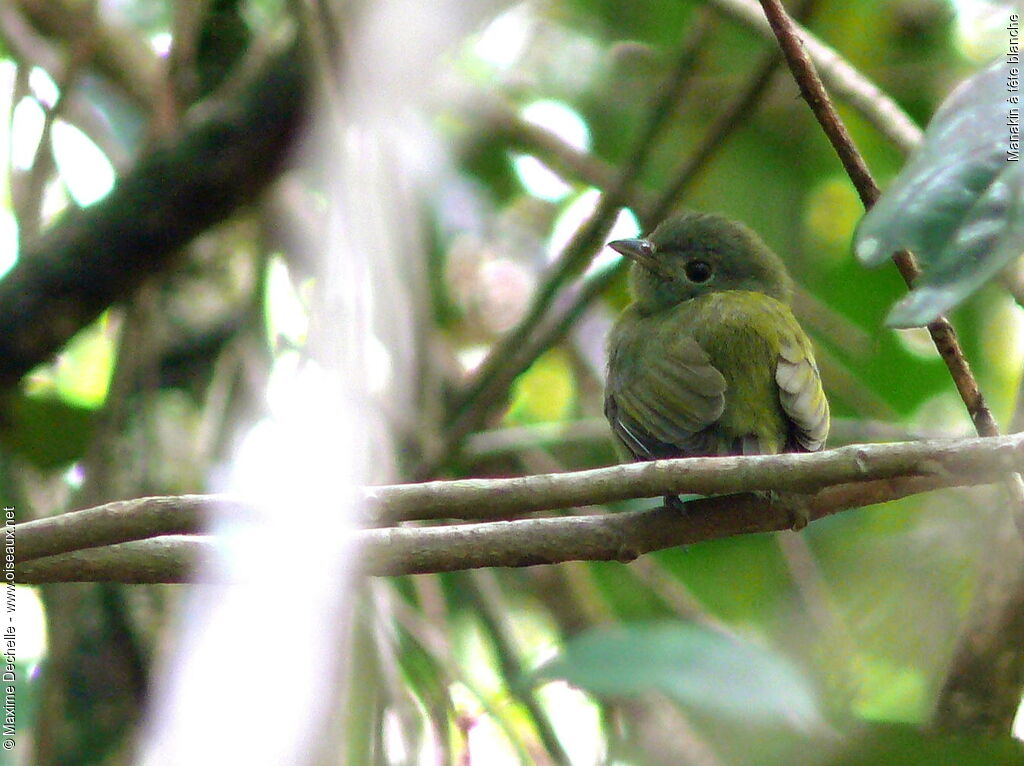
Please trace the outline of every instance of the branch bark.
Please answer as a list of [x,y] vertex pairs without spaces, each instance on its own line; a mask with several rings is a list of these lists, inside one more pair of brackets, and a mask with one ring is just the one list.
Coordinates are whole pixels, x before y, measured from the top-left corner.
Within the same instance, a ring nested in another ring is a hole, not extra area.
[[[940,694],[932,723],[940,728],[956,731],[965,729],[1009,733],[1024,685],[1024,652],[1020,649],[1024,634],[1024,621],[1021,617],[1021,606],[1024,602],[1024,577],[1015,564],[1009,572],[996,570],[982,582]],[[759,0],[802,93],[836,151],[867,209],[874,204],[880,192],[866,165],[840,119],[804,47],[795,24],[789,18],[779,0]],[[1000,433],[961,348],[954,329],[944,316],[927,325],[930,335],[951,376],[979,435],[991,436]],[[1020,531],[1024,535],[1024,482],[1018,472],[1012,472],[1005,481],[1010,501],[1010,512]],[[904,251],[893,255],[894,262],[909,287],[919,273],[911,253]],[[1011,552],[1021,544],[1017,539],[1007,544]],[[1010,559],[1020,559],[1018,550]]]
[[0,282],[0,304],[6,308],[0,315],[0,388],[13,385],[31,368],[45,361],[73,335],[112,304],[131,295],[148,276],[169,266],[180,247],[254,198],[276,177],[300,128],[305,110],[307,82],[302,56],[292,48],[273,59],[237,102],[223,104],[181,135],[141,160],[104,200],[87,208],[72,211],[28,245],[11,271]]
[[[977,475],[957,478],[935,476],[871,480],[829,487],[812,495],[793,500],[768,500],[752,493],[690,500],[685,514],[664,506],[649,510],[597,515],[515,520],[419,528],[399,527],[363,530],[355,533],[355,543],[361,552],[363,573],[376,576],[432,573],[486,567],[519,567],[579,560],[627,562],[653,551],[736,535],[789,529],[796,509],[813,520],[839,512],[951,486],[983,483],[985,479]],[[111,581],[131,583],[178,583],[195,581],[195,566],[201,556],[216,555],[216,542],[210,538],[169,536],[65,553],[16,563],[15,580],[20,583],[83,581]]]
[[[816,518],[859,505],[883,502],[917,492],[951,486],[968,486],[994,481],[1024,464],[1024,433],[1000,438],[927,441],[878,445],[858,445],[819,453],[667,460],[560,474],[537,475],[513,479],[463,480],[365,488],[364,497],[377,521],[502,518],[540,511],[679,493],[724,494],[689,502],[687,515],[660,510],[597,516],[569,517],[418,528],[373,529],[360,532],[369,572],[381,574],[439,571],[481,566],[515,566],[568,560],[633,558],[651,550],[742,533],[787,528],[797,513]],[[215,513],[246,514],[250,507],[236,497],[196,496],[131,499],[14,526],[19,578],[72,577],[147,581],[134,578],[188,576],[183,557],[196,550],[193,539],[176,547],[169,535],[201,535]],[[770,500],[736,493],[768,490],[787,494]],[[151,544],[159,562],[144,567],[142,553]]]
[[[912,151],[921,141],[922,131],[897,103],[838,53],[799,25],[794,25],[795,31],[803,41],[811,60],[836,96],[849,104],[888,139],[905,153]],[[709,4],[769,41],[776,37],[757,0],[708,0]]]
[[[835,108],[805,48],[796,24],[789,18],[779,0],[761,0],[761,4],[803,96],[835,150],[847,173],[858,192],[866,210],[870,209],[878,198],[880,191],[867,166]],[[995,436],[999,430],[982,394],[952,326],[945,317],[940,317],[927,326],[933,341],[946,366],[980,436]],[[893,254],[893,261],[909,288],[920,272],[912,255],[906,251]]]

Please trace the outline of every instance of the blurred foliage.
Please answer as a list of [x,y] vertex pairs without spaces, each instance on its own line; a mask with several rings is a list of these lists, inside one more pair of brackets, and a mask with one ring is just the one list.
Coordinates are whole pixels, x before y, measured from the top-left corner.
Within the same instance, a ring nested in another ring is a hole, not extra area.
[[705,714],[728,716],[753,725],[775,724],[808,727],[821,723],[814,692],[797,670],[777,653],[735,640],[717,631],[687,624],[649,624],[634,622],[628,625],[589,631],[568,641],[560,656],[538,669],[538,679],[563,678],[582,688],[602,696],[634,695],[655,690],[663,693],[685,707]]
[[[886,324],[895,327],[923,326],[949,310],[1017,259],[1024,250],[1024,183],[1019,163],[1020,136],[1019,67],[1001,59],[962,83],[930,121],[922,146],[863,221],[856,234],[855,251],[861,261],[871,266],[888,260],[888,253],[901,249],[913,251],[923,271],[910,294],[893,307]],[[1015,42],[1020,34],[1013,25]]]
[[[472,763],[945,764],[1024,764],[1019,743],[929,737],[918,731],[927,720],[1001,515],[991,490],[915,497],[818,521],[801,535],[750,535],[661,552],[635,564],[583,563],[498,572],[486,583],[465,574],[398,579],[370,590],[371,613],[356,639],[365,698],[349,723],[366,738],[353,744],[352,763]],[[275,376],[297,362],[311,311],[309,266],[272,224],[268,204],[196,240],[176,272],[159,280],[129,312],[119,306],[26,380],[3,427],[0,473],[32,498],[71,497],[95,438],[114,464],[101,498],[218,490],[233,447],[273,399]],[[861,206],[787,72],[781,69],[685,194],[685,206],[726,213],[751,225],[787,261],[795,279],[837,322],[806,323],[819,349],[834,416],[858,419],[886,415],[898,426],[965,435],[971,426],[936,355],[914,337],[883,329],[883,319],[906,289],[892,268],[865,270],[849,253]],[[517,112],[544,98],[576,112],[587,129],[580,149],[614,169],[625,162],[695,23],[710,23],[686,97],[672,112],[640,179],[648,193],[662,190],[771,45],[695,0],[551,0],[491,5],[491,18],[439,66],[439,80]],[[433,324],[422,329],[424,424],[397,424],[413,453],[444,430],[449,402],[488,350],[522,317],[557,250],[552,233],[591,185],[585,178],[565,177],[566,191],[542,195],[514,161],[527,151],[457,102],[430,116],[453,160],[438,191],[419,211],[431,236],[430,262],[423,268]],[[601,414],[602,334],[627,299],[625,280],[616,281],[567,336],[519,377],[483,426],[508,437],[501,449],[455,457],[445,475],[505,475],[587,468],[612,462],[608,437],[572,436],[572,427]],[[934,0],[818,2],[807,25],[924,122],[954,84],[1003,49],[1006,39],[974,32],[966,6]],[[0,215],[28,233],[51,222],[70,199],[75,163],[48,163],[61,137],[11,133],[20,104],[52,107],[30,83],[22,48],[0,38],[1,147],[13,147]],[[952,318],[1001,425],[1012,418],[1024,355],[1024,312],[998,283],[968,299]],[[192,60],[177,61],[196,78],[195,99],[228,85],[248,46],[275,32],[289,3],[215,0]],[[122,171],[144,146],[156,116],[130,104],[121,82],[88,71],[70,85],[92,110],[59,112],[53,119],[77,125]],[[176,3],[149,0],[102,4],[103,22],[123,24],[160,52],[175,45]],[[319,177],[327,167],[283,179],[276,200],[313,242],[321,239]],[[875,176],[886,185],[904,164],[902,155],[852,109],[839,107]],[[14,226],[0,225],[0,250],[15,250]],[[129,763],[114,744],[106,750],[110,763]]]

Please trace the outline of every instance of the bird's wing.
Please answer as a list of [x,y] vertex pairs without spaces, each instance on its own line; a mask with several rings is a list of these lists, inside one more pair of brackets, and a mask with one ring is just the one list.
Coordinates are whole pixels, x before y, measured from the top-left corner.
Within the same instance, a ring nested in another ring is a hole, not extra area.
[[618,371],[610,377],[606,393],[605,411],[615,434],[636,458],[649,459],[700,453],[705,436],[702,432],[720,418],[724,409],[726,384],[724,377],[710,362],[707,355],[693,338],[685,334],[675,334],[666,344],[664,334],[658,339],[640,336],[634,339],[635,344],[658,343],[658,353],[642,353],[642,349],[632,349],[633,364],[618,366]]
[[822,387],[820,375],[807,340],[801,334],[781,343],[775,378],[779,389],[782,407],[794,426],[793,446],[812,452],[823,448],[829,429],[829,406]]

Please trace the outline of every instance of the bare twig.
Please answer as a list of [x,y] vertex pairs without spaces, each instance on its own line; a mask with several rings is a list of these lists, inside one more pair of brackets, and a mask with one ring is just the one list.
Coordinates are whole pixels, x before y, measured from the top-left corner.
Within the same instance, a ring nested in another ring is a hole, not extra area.
[[[850,105],[903,152],[908,153],[921,142],[922,131],[897,103],[835,51],[805,29],[794,25],[818,71],[835,95]],[[772,39],[773,32],[756,0],[708,0],[708,4],[746,26],[766,39]]]
[[[65,57],[60,43],[52,43],[37,32],[17,8],[11,3],[0,3],[0,37],[12,57],[25,67],[39,67],[57,79],[64,68]],[[76,89],[66,93],[62,89],[60,98],[66,103],[62,109],[64,118],[81,129],[103,152],[117,169],[125,167],[130,160],[121,139],[114,135],[107,117]]]
[[[979,729],[1006,733],[1012,725],[1024,681],[1024,654],[1020,650],[1020,641],[1024,636],[1024,619],[1020,618],[1024,594],[1024,578],[997,571],[982,584],[938,701],[935,724],[948,729]],[[804,96],[836,151],[867,208],[873,205],[879,194],[877,186],[834,108],[802,44],[795,27],[778,0],[759,0]],[[963,353],[953,328],[944,316],[927,325],[933,341],[946,365],[979,435],[994,437],[999,431]],[[1018,472],[1012,472],[1005,484],[1009,492],[1011,513],[1020,531],[1024,535],[1024,482]],[[910,286],[919,272],[911,254],[906,251],[894,254],[893,259],[906,283]],[[993,681],[993,673],[1003,679],[998,683],[978,683],[979,673],[987,681]]]
[[435,454],[428,456],[413,474],[421,479],[432,475],[471,432],[477,429],[504,394],[517,373],[508,379],[509,359],[517,356],[538,325],[542,322],[563,286],[574,276],[582,271],[609,231],[619,209],[626,203],[627,195],[643,168],[659,134],[666,124],[674,106],[680,101],[688,89],[696,62],[710,29],[703,17],[684,42],[676,65],[665,87],[659,89],[643,131],[623,169],[601,196],[595,211],[576,232],[534,295],[524,318],[493,347],[476,374],[456,403],[452,420],[447,426]]
[[465,590],[474,603],[476,613],[480,620],[494,650],[502,678],[509,680],[508,693],[518,701],[531,721],[541,743],[553,763],[562,764],[571,764],[571,760],[562,746],[550,717],[541,704],[534,687],[520,683],[526,670],[520,657],[520,651],[508,617],[512,612],[493,572],[478,569],[470,572],[470,587]]
[[[428,617],[430,609],[417,610],[399,596],[389,599],[388,606],[391,616],[411,637],[430,658],[437,667],[437,671],[446,686],[454,681],[463,684],[475,698],[481,707],[495,721],[517,752],[522,762],[528,762],[529,758],[508,708],[501,704],[502,699],[495,700],[494,696],[479,687],[479,680],[475,675],[465,672],[455,657],[446,620],[436,614],[433,619]],[[454,710],[448,709],[452,700],[446,695],[438,695],[438,704],[446,708],[438,718],[455,718]],[[418,578],[414,584],[421,592],[429,578]]]
[[[645,553],[735,535],[789,529],[796,508],[813,520],[842,511],[956,485],[985,483],[984,476],[974,474],[964,477],[936,476],[872,480],[831,486],[793,503],[782,501],[771,502],[751,493],[690,500],[685,514],[664,506],[649,510],[600,515],[574,516],[415,528],[399,527],[363,530],[355,533],[355,545],[362,553],[363,571],[372,575],[420,574],[494,566],[519,567],[579,560],[604,561],[630,561]],[[206,537],[163,537],[56,555],[15,564],[15,580],[22,583],[69,581],[188,582],[196,577],[192,568],[199,556],[212,553],[216,542]]]
[[[118,86],[128,97],[148,114],[154,108],[162,79],[160,58],[136,31],[106,19],[103,24],[97,27],[96,54],[93,64],[96,70]],[[67,42],[79,36],[79,25],[82,15],[87,12],[82,3],[69,0],[18,0],[12,4],[17,6],[34,27],[46,36]]]
[[[619,173],[613,165],[586,151],[577,148],[543,127],[526,121],[519,116],[512,105],[503,100],[488,99],[482,93],[478,99],[474,99],[474,109],[469,113],[478,126],[478,131],[484,134],[497,134],[512,146],[535,156],[563,178],[578,179],[598,189],[612,188]],[[654,197],[639,184],[634,184],[628,193],[629,203],[636,205],[638,199],[644,200],[643,208],[653,203]]]
[[814,351],[825,390],[829,392],[829,397],[842,401],[859,416],[891,422],[900,420],[900,414],[885,398],[869,386],[842,360],[828,346],[820,346]]
[[772,52],[763,57],[755,67],[741,91],[733,97],[708,130],[696,150],[691,153],[673,175],[673,179],[652,208],[641,211],[641,218],[650,228],[669,214],[701,170],[705,167],[724,144],[725,140],[735,129],[749,118],[767,91],[767,87],[782,60],[778,52]]
[[83,69],[87,66],[94,52],[96,37],[96,10],[93,3],[93,7],[83,7],[76,29],[76,35],[68,43],[68,53],[63,67],[57,78],[58,95],[55,103],[45,111],[45,118],[33,161],[26,174],[21,205],[15,206],[18,210],[19,238],[22,243],[29,241],[35,236],[39,228],[45,188],[56,168],[52,144],[52,131],[56,119],[62,116],[67,107],[69,96],[74,91]]
[[[881,193],[866,164],[834,107],[797,31],[796,25],[787,15],[779,0],[760,0],[766,15],[784,53],[801,92],[833,146],[867,210],[873,205]],[[955,331],[945,317],[940,317],[927,326],[939,354],[943,359],[980,436],[995,436],[999,431],[959,344]],[[919,271],[912,255],[906,251],[894,254],[893,259],[907,285],[911,286]]]
[[[535,512],[681,493],[718,494],[768,490],[783,492],[816,492],[834,484],[916,478],[940,481],[938,486],[971,485],[991,481],[1024,464],[1024,433],[996,438],[926,441],[871,445],[857,445],[816,453],[681,459],[619,465],[601,469],[507,479],[470,479],[366,488],[367,499],[376,509],[375,516],[382,522],[422,519],[502,519]],[[158,535],[201,533],[213,513],[245,513],[247,506],[235,497],[191,495],[187,496],[128,500],[19,524],[14,528],[19,562],[82,549],[140,540]]]
[[[462,410],[448,429],[437,458],[425,460],[417,475],[427,477],[454,450],[471,431],[480,426],[487,414],[516,378],[543,353],[563,338],[593,301],[628,267],[628,262],[622,262],[614,268],[589,278],[566,303],[564,307],[545,319],[544,313],[551,305],[555,294],[544,288],[534,306],[542,310],[532,312],[489,354],[490,365],[477,379],[465,396]],[[725,109],[694,152],[683,163],[664,192],[655,197],[633,187],[632,198],[645,228],[651,228],[677,204],[680,197],[723,144],[726,137],[751,115],[757,102],[765,92],[764,86],[779,61],[773,57],[768,57],[752,74],[747,84]],[[507,120],[508,130],[526,140],[539,139],[542,151],[559,159],[562,166],[587,175],[586,180],[595,184],[612,177],[611,170],[598,161],[559,144],[557,140]],[[628,193],[635,177],[623,175],[626,182],[615,186],[615,194],[605,194],[601,199],[619,202]],[[595,244],[593,237],[576,237],[567,248],[568,253],[585,239],[588,246]],[[598,219],[603,211],[600,207],[590,221]],[[653,136],[655,132],[648,128],[644,138]],[[647,156],[638,151],[634,159]],[[491,110],[491,120],[498,113]],[[581,232],[589,230],[586,223]]]

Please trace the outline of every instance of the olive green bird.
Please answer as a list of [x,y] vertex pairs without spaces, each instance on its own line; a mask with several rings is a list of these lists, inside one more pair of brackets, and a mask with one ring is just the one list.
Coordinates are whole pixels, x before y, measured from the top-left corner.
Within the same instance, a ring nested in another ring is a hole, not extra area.
[[809,339],[788,307],[792,283],[780,259],[749,229],[720,215],[689,212],[666,220],[647,238],[612,241],[611,248],[632,260],[630,279],[633,300],[616,322],[610,334],[605,413],[617,440],[635,460],[694,456],[744,455],[822,450],[830,427],[829,409]]

